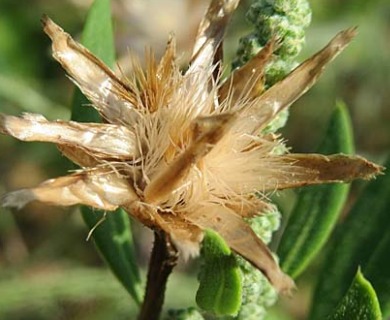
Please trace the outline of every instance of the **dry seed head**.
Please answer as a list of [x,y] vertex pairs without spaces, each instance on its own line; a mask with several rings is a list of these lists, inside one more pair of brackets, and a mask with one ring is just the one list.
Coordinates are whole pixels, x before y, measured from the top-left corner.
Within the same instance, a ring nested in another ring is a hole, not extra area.
[[60,121],[50,122],[40,116],[27,116],[19,118],[0,115],[0,132],[28,141],[45,141],[57,144],[63,154],[83,168],[79,172],[45,182],[35,188],[13,192],[3,198],[3,205],[20,207],[33,200],[59,205],[84,204],[104,210],[113,210],[120,206],[148,227],[166,232],[185,257],[197,254],[204,229],[211,228],[220,234],[231,248],[264,273],[279,292],[287,292],[294,287],[292,280],[281,271],[267,247],[244,221],[243,217],[253,216],[269,206],[266,195],[276,190],[312,184],[347,181],[357,178],[366,178],[378,173],[382,169],[362,158],[342,155],[324,156],[315,155],[281,154],[275,149],[284,149],[279,136],[264,134],[263,129],[282,111],[288,107],[313,85],[325,67],[349,42],[356,32],[352,29],[341,32],[322,50],[306,61],[285,78],[263,93],[262,73],[270,55],[269,46],[245,66],[235,72],[225,86],[215,77],[215,55],[219,50],[227,23],[238,2],[213,0],[200,26],[190,66],[184,74],[176,64],[174,39],[170,41],[162,59],[157,63],[152,54],[147,55],[146,71],[135,65],[133,78],[121,80],[93,54],[76,42],[47,16],[43,18],[44,31],[52,38],[53,56],[63,67],[105,120],[107,124],[77,123]]

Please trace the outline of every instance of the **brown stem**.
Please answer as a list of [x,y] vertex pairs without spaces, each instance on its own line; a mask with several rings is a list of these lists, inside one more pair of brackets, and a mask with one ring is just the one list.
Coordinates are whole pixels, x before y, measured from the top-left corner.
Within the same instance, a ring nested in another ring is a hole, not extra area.
[[178,257],[178,252],[171,242],[167,234],[161,231],[155,231],[155,239],[151,255],[147,279],[147,285],[144,299],[138,319],[139,320],[158,320],[162,309],[167,281],[170,274],[177,263]]

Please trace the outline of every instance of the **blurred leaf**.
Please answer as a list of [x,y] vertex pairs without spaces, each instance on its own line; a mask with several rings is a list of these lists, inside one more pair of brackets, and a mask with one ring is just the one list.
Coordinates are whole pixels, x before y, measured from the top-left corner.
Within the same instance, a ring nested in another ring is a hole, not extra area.
[[198,309],[194,307],[190,307],[190,308],[174,310],[174,309],[168,311],[163,320],[204,320],[204,317],[203,317]]
[[[6,274],[0,284],[0,319],[64,319],[69,318],[69,312],[78,312],[70,306],[78,305],[88,309],[88,319],[103,319],[116,318],[112,313],[120,311],[122,315],[127,314],[127,317],[135,317],[137,307],[125,299],[126,293],[116,279],[106,270],[94,268],[64,268],[58,265],[54,267],[42,266],[27,274]],[[64,312],[64,303],[68,306],[68,313]],[[72,313],[73,318],[79,318]],[[19,315],[24,313],[24,317]]]
[[[138,305],[141,301],[141,283],[139,271],[135,257],[133,237],[132,237],[130,220],[126,212],[120,209],[107,214],[105,219],[102,212],[94,211],[88,207],[82,207],[81,210],[83,218],[87,225],[91,229],[97,226],[92,235],[93,239],[97,247],[114,274],[133,298]],[[100,224],[102,217],[104,221]]]
[[359,269],[350,287],[333,314],[327,317],[327,320],[349,320],[353,319],[360,320],[358,319],[371,320],[381,320],[382,317],[378,300],[375,291],[369,281],[366,280]]
[[13,109],[15,104],[17,105],[25,112],[39,113],[53,117],[64,119],[69,118],[70,113],[68,109],[51,101],[40,92],[31,86],[27,81],[22,78],[13,76],[0,74],[0,97],[12,102]]
[[[50,265],[35,265],[26,272],[22,274],[19,269],[2,269],[0,285],[0,319],[12,320],[33,319],[45,320],[60,319],[91,319],[95,320],[120,319],[136,319],[138,312],[136,304],[129,301],[127,293],[118,281],[109,271],[98,268],[70,267],[67,262],[65,266],[60,264]],[[187,305],[193,304],[193,294],[198,282],[194,278],[176,271],[170,279],[166,294],[167,298],[167,308],[177,308]]]
[[[138,268],[136,264],[130,222],[128,215],[122,210],[118,210],[108,214],[102,224],[97,227],[92,234],[95,243],[104,258],[113,272],[136,302],[140,305],[140,277]],[[95,0],[89,12],[83,33],[82,42],[85,46],[106,63],[107,65],[112,66],[115,60],[114,44],[111,17],[110,0]],[[99,122],[99,116],[95,110],[91,108],[87,108],[83,105],[90,103],[77,89],[73,100],[72,113],[72,119],[79,121],[92,121]],[[87,225],[91,229],[98,225],[103,217],[103,213],[86,207],[82,207],[82,215]]]
[[[302,188],[297,201],[293,209],[286,228],[283,234],[278,250],[278,255],[280,259],[280,264],[284,272],[295,278],[304,271],[304,270],[318,253],[325,243],[334,227],[340,213],[346,200],[349,189],[349,185],[345,184],[329,184]],[[344,153],[348,154],[353,153],[353,142],[351,124],[346,107],[342,103],[338,103],[334,111],[329,124],[325,138],[318,150],[320,154]]]
[[[390,305],[389,301],[390,289],[390,213],[390,175],[386,174],[369,183],[363,191],[345,220],[336,230],[336,234],[331,243],[331,247],[325,258],[320,275],[319,281],[315,290],[310,319],[322,319],[335,307],[347,290],[353,278],[357,268],[361,266],[364,273],[375,289],[379,299],[384,317],[390,315]],[[390,157],[384,166],[390,168]]]
[[217,315],[236,315],[241,305],[242,281],[241,272],[230,249],[219,235],[215,231],[207,230],[202,244],[202,251],[203,265],[199,277],[199,288],[196,297],[196,301],[199,307],[207,311],[212,312]]
[[[110,0],[95,0],[89,12],[84,28],[81,43],[98,57],[107,65],[111,67],[115,62],[115,51],[111,15]],[[97,111],[91,107],[86,106],[91,104],[83,95],[80,90],[76,89],[72,105],[72,119],[81,122],[100,122],[100,117]]]
[[[388,318],[390,315],[390,233],[388,230],[379,241],[376,246],[373,252],[364,269],[365,275],[369,278],[371,283],[379,294],[379,301],[383,312],[385,317]],[[389,212],[389,205],[387,208],[387,212]]]

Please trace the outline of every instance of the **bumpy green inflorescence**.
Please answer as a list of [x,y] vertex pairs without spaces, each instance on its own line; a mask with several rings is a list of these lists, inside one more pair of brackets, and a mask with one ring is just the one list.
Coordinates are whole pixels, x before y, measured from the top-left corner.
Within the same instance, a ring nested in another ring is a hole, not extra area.
[[237,52],[237,56],[233,63],[233,68],[241,67],[244,64],[260,50],[273,37],[277,38],[279,45],[275,53],[275,60],[268,65],[266,73],[266,85],[269,86],[280,80],[296,66],[295,58],[300,52],[304,44],[305,38],[305,30],[310,23],[311,19],[311,10],[307,0],[257,0],[251,6],[247,14],[247,19],[253,25],[254,31],[240,39],[239,47]]
[[[265,75],[265,84],[267,88],[284,78],[298,64],[296,58],[304,45],[305,37],[305,30],[311,22],[311,11],[308,0],[255,0],[247,13],[247,19],[253,26],[253,32],[240,39],[236,57],[232,64],[233,70],[243,65],[255,55],[274,37],[277,41],[277,49],[274,53],[274,59],[267,65]],[[237,316],[229,319],[244,320],[260,320],[265,318],[267,308],[273,305],[277,300],[278,296],[276,291],[271,285],[263,274],[246,261],[240,257],[236,256],[237,261],[243,275],[241,308]],[[271,241],[272,235],[280,226],[281,214],[276,210],[268,212],[247,220],[256,234],[267,244]],[[201,314],[191,309],[181,310],[171,313],[168,319],[183,320],[194,320],[203,319]],[[283,127],[288,117],[288,110],[284,110],[270,125],[265,128],[264,133],[272,133]],[[274,150],[275,153],[285,153],[285,148],[283,144],[279,150]],[[208,314],[208,318],[218,318],[214,316]]]
[[[266,68],[265,85],[269,87],[285,77],[298,64],[295,59],[302,49],[305,39],[305,30],[311,22],[311,10],[307,0],[256,0],[251,6],[247,14],[247,19],[253,26],[253,32],[240,39],[237,55],[232,65],[236,68],[242,66],[262,49],[274,36],[277,40],[278,46],[273,59]],[[238,257],[239,264],[243,273],[243,288],[242,305],[237,320],[263,319],[266,314],[266,309],[277,301],[277,293],[264,276],[246,261]],[[281,216],[279,212],[275,210],[253,218],[248,221],[255,233],[267,244],[271,241],[272,233],[279,228]],[[268,132],[274,132],[285,125],[288,115],[287,109],[264,130]],[[284,150],[275,150],[276,154]]]
[[[243,275],[243,289],[242,304],[236,320],[260,320],[264,318],[266,314],[266,309],[274,304],[277,300],[277,293],[276,291],[261,272],[254,268],[250,263],[239,257],[236,257],[241,268]],[[255,217],[248,220],[248,222],[254,231],[267,245],[271,240],[273,232],[280,228],[281,213],[276,209],[274,210]]]

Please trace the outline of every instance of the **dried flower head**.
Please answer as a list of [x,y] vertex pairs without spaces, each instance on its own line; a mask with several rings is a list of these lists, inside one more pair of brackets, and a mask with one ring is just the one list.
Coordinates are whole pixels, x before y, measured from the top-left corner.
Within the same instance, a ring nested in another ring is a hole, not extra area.
[[175,62],[175,40],[171,39],[161,60],[157,62],[151,53],[147,58],[146,72],[134,62],[134,73],[131,78],[121,80],[91,52],[75,41],[47,16],[42,19],[44,30],[52,40],[53,56],[59,62],[105,120],[103,124],[66,121],[48,121],[42,115],[25,114],[20,117],[0,115],[0,132],[25,141],[46,141],[55,143],[63,154],[82,168],[78,172],[44,182],[35,188],[16,191],[7,194],[1,199],[4,206],[21,208],[29,202],[35,200],[54,205],[66,206],[81,204],[105,210],[113,210],[121,206],[133,217],[152,229],[164,231],[179,250],[186,256],[197,255],[204,229],[210,228],[219,233],[233,250],[261,270],[278,291],[285,292],[293,287],[293,281],[281,271],[267,247],[244,221],[243,217],[258,215],[272,206],[268,201],[267,194],[276,190],[314,184],[349,181],[356,178],[370,178],[382,169],[360,157],[341,155],[296,154],[273,152],[283,144],[279,135],[265,133],[264,129],[283,110],[287,108],[312,86],[327,64],[346,47],[356,33],[354,29],[343,30],[323,49],[299,66],[286,77],[264,92],[263,71],[270,60],[276,44],[272,40],[253,58],[223,81],[219,74],[222,41],[225,28],[239,0],[213,0],[201,23],[193,51],[193,57],[187,71],[183,73]]

